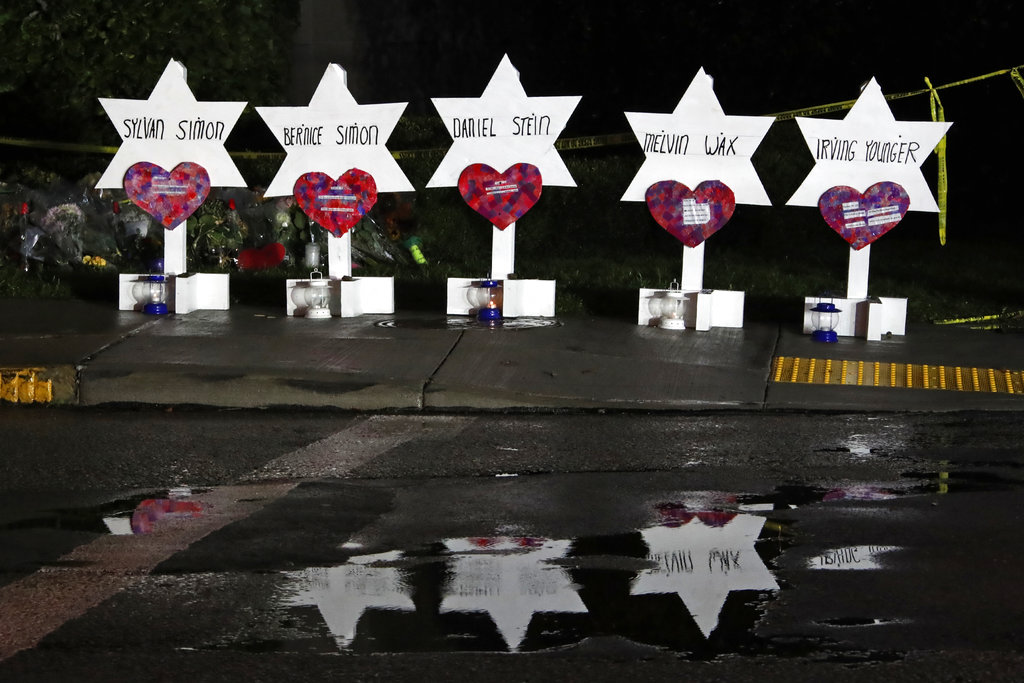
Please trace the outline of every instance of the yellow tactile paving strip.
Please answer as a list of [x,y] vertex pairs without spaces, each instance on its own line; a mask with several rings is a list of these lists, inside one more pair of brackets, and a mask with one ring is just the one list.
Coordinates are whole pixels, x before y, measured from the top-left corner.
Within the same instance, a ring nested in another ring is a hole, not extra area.
[[50,379],[42,380],[39,375],[44,371],[40,368],[0,368],[0,401],[15,403],[50,403],[53,399],[53,383]]
[[955,391],[1016,394],[1024,395],[1024,371],[944,365],[935,365],[873,361],[804,358],[779,356],[772,360],[772,381],[783,383],[794,383],[929,389]]

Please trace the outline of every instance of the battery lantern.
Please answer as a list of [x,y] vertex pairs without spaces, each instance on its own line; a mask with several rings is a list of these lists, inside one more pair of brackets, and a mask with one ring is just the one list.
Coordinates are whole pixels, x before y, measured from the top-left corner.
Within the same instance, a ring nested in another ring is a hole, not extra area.
[[500,280],[489,279],[480,281],[476,286],[475,301],[477,312],[477,318],[480,322],[493,327],[502,324],[502,284]]
[[165,275],[155,274],[150,275],[136,283],[132,287],[132,295],[138,303],[143,305],[142,312],[153,315],[163,315],[168,313],[167,298],[167,281]]
[[677,281],[673,280],[668,289],[651,298],[649,307],[652,315],[659,320],[658,325],[661,329],[676,330],[685,329],[685,320],[687,300]]
[[832,301],[819,301],[811,310],[812,337],[814,341],[826,343],[836,343],[839,337],[835,329],[838,324],[840,311]]
[[324,279],[322,274],[318,269],[314,269],[304,287],[296,287],[293,291],[293,299],[298,306],[304,310],[304,317],[312,319],[328,319],[332,316],[330,308],[330,280]]

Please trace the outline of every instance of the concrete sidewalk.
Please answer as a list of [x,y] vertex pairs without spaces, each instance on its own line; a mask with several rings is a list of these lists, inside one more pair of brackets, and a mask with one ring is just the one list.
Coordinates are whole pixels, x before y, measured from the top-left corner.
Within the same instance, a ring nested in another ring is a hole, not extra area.
[[[891,411],[1024,410],[1024,395],[1003,390],[956,391],[951,377],[948,388],[900,388],[791,382],[775,373],[777,358],[818,359],[820,377],[824,359],[834,359],[837,375],[840,362],[903,363],[970,368],[1024,371],[1022,335],[926,325],[910,326],[906,336],[871,342],[846,337],[836,344],[814,343],[793,324],[748,323],[744,328],[675,332],[639,327],[625,320],[581,318],[516,322],[498,330],[481,329],[463,319],[420,313],[316,321],[286,317],[282,310],[237,307],[227,311],[203,311],[157,318],[113,309],[106,304],[79,301],[5,300],[0,302],[0,377],[10,394],[12,376],[33,374],[37,382],[52,380],[52,403],[91,406],[110,404],[188,404],[238,408],[292,406],[327,407],[365,411],[568,410],[577,409],[640,410],[765,409]],[[1018,389],[1024,379],[1017,371]]]

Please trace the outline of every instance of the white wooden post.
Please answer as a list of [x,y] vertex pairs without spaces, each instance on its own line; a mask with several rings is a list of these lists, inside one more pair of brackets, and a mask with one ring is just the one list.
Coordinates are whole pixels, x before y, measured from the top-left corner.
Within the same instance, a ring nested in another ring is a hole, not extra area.
[[868,283],[870,252],[871,245],[869,244],[858,250],[850,249],[848,277],[847,299],[863,299],[868,297]]
[[515,272],[515,223],[511,223],[504,230],[492,225],[492,253],[490,277],[494,279],[505,280],[510,274]]
[[187,221],[183,221],[174,229],[164,229],[164,274],[169,275],[183,274],[187,272],[186,255],[187,233]]
[[336,237],[332,234],[328,233],[328,276],[335,279],[340,279],[344,277],[351,277],[352,273],[351,236],[351,231],[346,231],[341,238]]
[[683,245],[683,258],[680,285],[682,291],[699,291],[703,289],[704,254],[704,250],[706,242],[701,242],[698,246],[694,247]]

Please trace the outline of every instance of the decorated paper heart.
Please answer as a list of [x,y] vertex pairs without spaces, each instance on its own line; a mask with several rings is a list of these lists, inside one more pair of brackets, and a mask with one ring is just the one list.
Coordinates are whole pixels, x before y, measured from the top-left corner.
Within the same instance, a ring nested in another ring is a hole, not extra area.
[[728,186],[717,180],[704,181],[691,191],[686,185],[672,180],[653,183],[647,190],[645,196],[648,208],[655,219],[663,228],[688,247],[696,247],[720,229],[731,217],[735,209],[735,195]]
[[909,196],[901,185],[891,182],[879,182],[869,187],[863,194],[854,188],[847,186],[832,187],[820,196],[818,203],[819,209],[826,222],[857,251],[876,240],[898,224],[909,208]]
[[251,248],[243,250],[239,253],[238,260],[238,265],[240,269],[247,270],[256,270],[267,269],[275,267],[282,263],[286,254],[286,248],[280,243],[272,243],[260,248]]
[[151,215],[168,229],[172,229],[187,219],[204,202],[210,191],[210,178],[205,168],[198,164],[190,162],[181,163],[169,171],[149,162],[138,162],[129,168],[124,176],[123,185],[130,200]]
[[337,237],[341,237],[361,220],[377,201],[376,183],[370,174],[357,168],[347,170],[336,181],[325,173],[313,172],[301,176],[294,184],[293,193],[300,207],[307,216]]
[[542,188],[542,180],[539,168],[529,163],[517,163],[502,173],[485,164],[472,164],[463,170],[459,179],[459,190],[467,204],[501,230],[515,222],[531,208],[541,196]]

